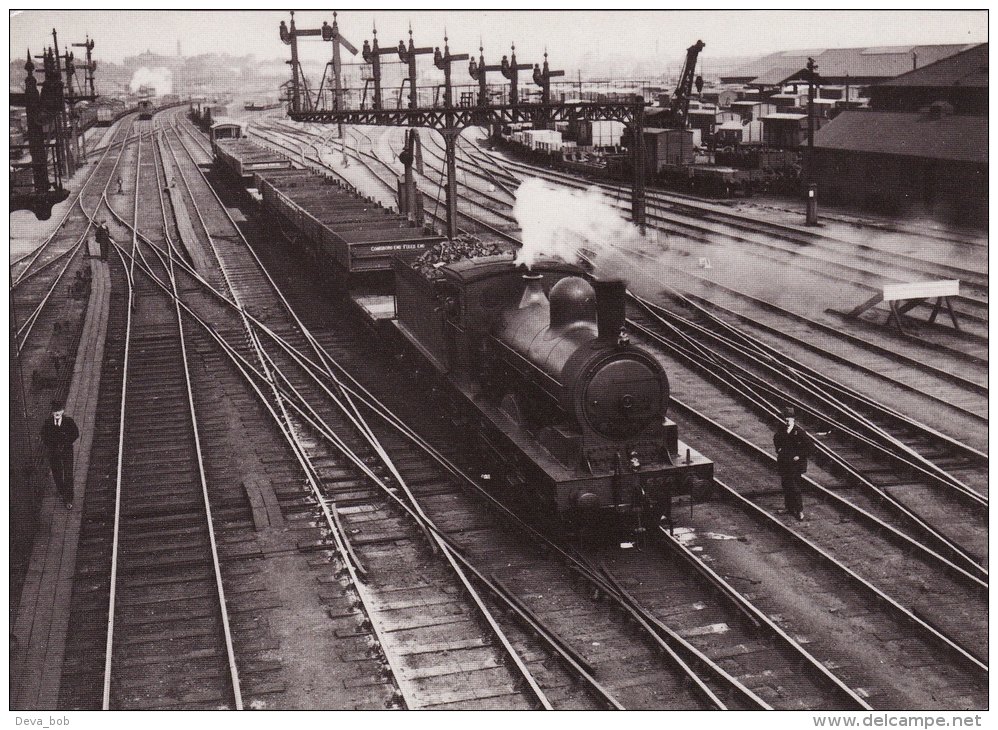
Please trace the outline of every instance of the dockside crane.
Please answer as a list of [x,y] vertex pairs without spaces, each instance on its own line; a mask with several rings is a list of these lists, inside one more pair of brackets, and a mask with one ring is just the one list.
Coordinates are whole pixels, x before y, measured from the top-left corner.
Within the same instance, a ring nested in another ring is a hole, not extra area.
[[689,105],[696,76],[695,72],[698,58],[705,46],[703,40],[699,40],[688,48],[686,58],[677,87],[672,96],[670,103],[669,126],[681,129],[687,127]]

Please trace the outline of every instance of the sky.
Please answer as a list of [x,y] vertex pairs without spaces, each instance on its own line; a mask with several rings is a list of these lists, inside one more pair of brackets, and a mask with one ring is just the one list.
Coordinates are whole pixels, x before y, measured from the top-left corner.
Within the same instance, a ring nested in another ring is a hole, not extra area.
[[[342,34],[360,49],[376,24],[380,45],[397,45],[411,22],[417,46],[442,46],[446,28],[452,53],[477,53],[481,38],[487,63],[495,63],[516,42],[518,61],[537,62],[547,48],[553,68],[571,68],[586,56],[610,56],[641,61],[682,58],[685,48],[701,38],[706,44],[703,59],[759,55],[782,50],[836,47],[987,42],[987,11],[804,11],[782,10],[734,11],[507,11],[348,10],[338,14]],[[175,55],[179,39],[184,56],[215,52],[240,56],[252,54],[259,59],[288,58],[287,48],[279,41],[278,22],[289,17],[287,11],[61,11],[31,10],[10,12],[10,58],[22,58],[28,46],[35,53],[50,40],[52,26],[59,30],[60,44],[82,41],[87,32],[96,41],[95,57],[117,62],[148,49],[160,54]],[[295,16],[299,28],[319,28],[323,20],[332,21],[332,10],[300,10]],[[311,38],[302,47],[302,60],[327,60],[330,45]]]

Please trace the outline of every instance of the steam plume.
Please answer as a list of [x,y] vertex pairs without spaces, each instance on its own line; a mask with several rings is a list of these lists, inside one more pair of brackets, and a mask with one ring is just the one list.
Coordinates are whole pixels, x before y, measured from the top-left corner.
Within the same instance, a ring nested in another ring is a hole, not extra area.
[[612,206],[598,188],[593,187],[583,192],[551,187],[541,180],[533,178],[527,180],[517,189],[514,214],[521,228],[523,244],[517,255],[516,263],[532,267],[538,256],[545,255],[573,263],[578,262],[580,251],[598,261],[611,255],[615,246],[625,250],[645,243],[637,227],[621,217],[619,210]]
[[172,92],[172,73],[169,68],[159,67],[151,69],[147,67],[141,67],[134,74],[129,83],[129,88],[132,93],[137,93],[140,88],[144,86],[154,88],[156,96],[161,96]]

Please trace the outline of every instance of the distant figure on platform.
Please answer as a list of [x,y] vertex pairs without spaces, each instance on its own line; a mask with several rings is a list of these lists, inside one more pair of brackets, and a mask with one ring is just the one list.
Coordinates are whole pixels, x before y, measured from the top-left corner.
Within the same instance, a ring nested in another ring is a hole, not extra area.
[[65,504],[66,509],[72,509],[74,488],[73,472],[74,444],[79,437],[79,431],[74,419],[65,415],[64,404],[61,400],[52,400],[52,414],[44,422],[41,429],[41,437],[46,449],[55,485]]
[[117,194],[123,194],[123,181],[121,176],[119,175],[117,179],[117,183],[118,187]]
[[106,222],[102,221],[98,227],[96,233],[96,240],[99,245],[100,251],[100,257],[102,260],[106,260],[108,256],[111,242],[110,232]]
[[808,434],[795,422],[795,410],[791,407],[786,407],[783,414],[787,423],[774,433],[774,442],[777,458],[777,466],[781,479],[781,484],[784,494],[786,510],[800,521],[804,520],[801,490],[802,475],[807,469],[810,442]]

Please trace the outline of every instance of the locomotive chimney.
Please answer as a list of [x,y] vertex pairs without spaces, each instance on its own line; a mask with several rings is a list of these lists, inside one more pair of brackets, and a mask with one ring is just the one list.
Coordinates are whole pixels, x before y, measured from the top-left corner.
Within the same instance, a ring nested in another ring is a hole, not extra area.
[[525,286],[517,309],[523,309],[538,304],[546,302],[546,298],[542,286],[543,277],[539,274],[525,274],[521,277],[524,280]]
[[602,339],[617,339],[624,325],[625,319],[626,285],[624,281],[619,279],[607,280],[597,280],[592,281],[596,294],[598,337]]

